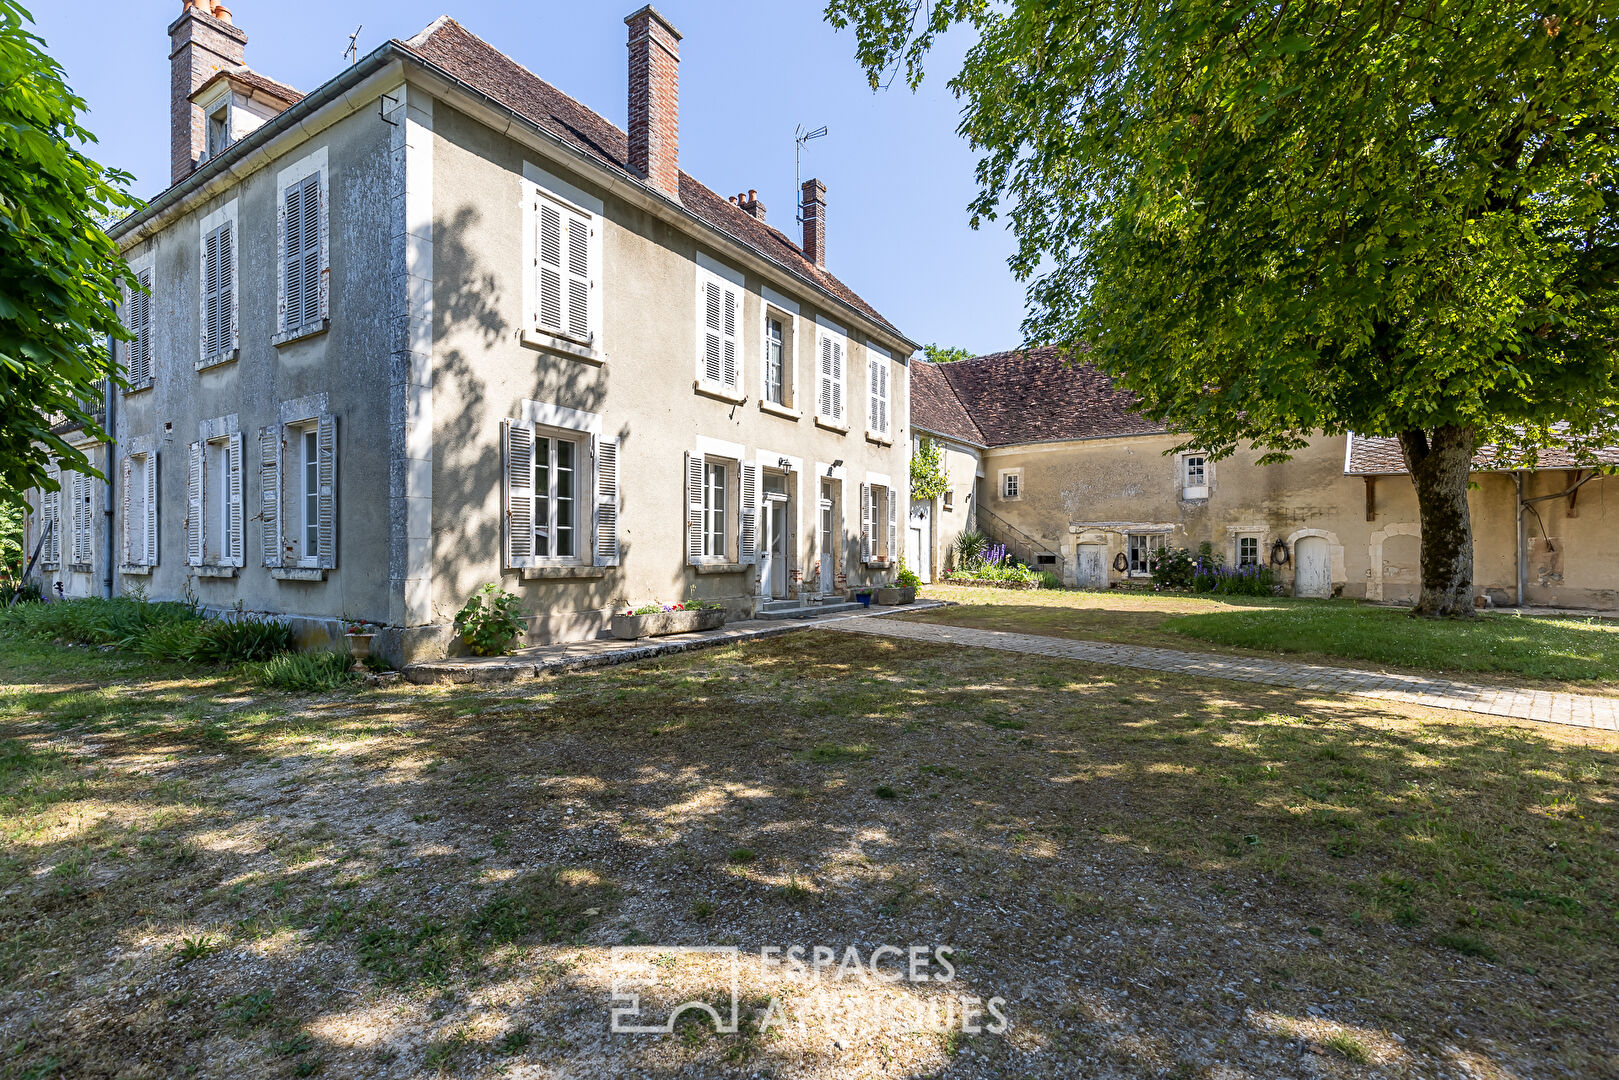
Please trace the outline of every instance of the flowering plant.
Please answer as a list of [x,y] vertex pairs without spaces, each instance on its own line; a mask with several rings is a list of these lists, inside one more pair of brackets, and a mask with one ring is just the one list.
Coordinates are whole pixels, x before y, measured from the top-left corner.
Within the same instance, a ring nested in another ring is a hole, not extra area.
[[356,635],[371,634],[375,632],[373,625],[362,621],[356,621],[347,623],[345,633],[352,635]]

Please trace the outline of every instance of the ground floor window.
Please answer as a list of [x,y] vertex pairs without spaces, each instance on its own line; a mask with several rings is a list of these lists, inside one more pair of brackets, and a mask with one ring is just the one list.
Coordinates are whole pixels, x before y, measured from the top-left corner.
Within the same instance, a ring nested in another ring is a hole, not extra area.
[[1142,576],[1150,574],[1153,560],[1167,547],[1167,537],[1162,534],[1128,534],[1128,547],[1129,573],[1133,576]]
[[897,544],[897,499],[892,488],[877,484],[864,484],[862,488],[862,556],[869,565],[886,565],[891,559]]
[[258,516],[261,524],[264,565],[268,567],[336,568],[336,417],[324,414],[261,428],[258,461],[262,499]]
[[124,460],[123,483],[123,564],[130,566],[156,566],[158,559],[158,542],[157,456],[155,452],[129,454]]
[[1259,565],[1259,538],[1255,536],[1240,536],[1238,540],[1237,561],[1238,566],[1248,566]]
[[704,557],[722,559],[727,555],[726,518],[728,463],[707,459],[704,472],[702,553]]
[[189,564],[201,566],[243,566],[243,442],[240,433],[229,433],[190,444],[188,473],[187,555]]

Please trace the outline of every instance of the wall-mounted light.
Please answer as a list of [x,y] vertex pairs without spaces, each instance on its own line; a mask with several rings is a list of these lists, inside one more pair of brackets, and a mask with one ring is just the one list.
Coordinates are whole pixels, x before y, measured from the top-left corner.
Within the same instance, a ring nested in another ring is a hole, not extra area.
[[792,460],[786,457],[780,457],[778,460],[778,467],[784,470],[790,469],[792,465]]

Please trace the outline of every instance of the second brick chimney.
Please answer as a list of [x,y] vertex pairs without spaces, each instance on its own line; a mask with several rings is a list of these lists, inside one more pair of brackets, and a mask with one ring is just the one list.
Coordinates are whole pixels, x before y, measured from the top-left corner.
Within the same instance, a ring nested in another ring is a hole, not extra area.
[[670,198],[679,199],[678,142],[678,74],[680,33],[649,4],[627,17],[629,58],[628,163],[631,170]]
[[802,249],[806,258],[818,267],[824,268],[826,260],[826,186],[816,178],[802,183],[801,204],[802,234]]
[[180,17],[168,27],[171,41],[171,184],[180,182],[192,172],[206,148],[206,120],[201,109],[190,101],[190,96],[219,71],[244,65],[247,35],[232,24],[230,11],[221,3],[212,3],[208,0],[185,0]]

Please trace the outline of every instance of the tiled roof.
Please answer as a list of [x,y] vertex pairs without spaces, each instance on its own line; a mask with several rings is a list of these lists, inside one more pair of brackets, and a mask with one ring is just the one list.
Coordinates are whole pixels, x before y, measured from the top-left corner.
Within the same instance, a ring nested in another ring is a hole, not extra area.
[[[1047,441],[1162,433],[1166,428],[1136,413],[1134,396],[1114,386],[1113,380],[1090,363],[1076,358],[1067,363],[1054,346],[996,353],[937,366],[940,373],[980,436],[979,442],[991,446]],[[925,426],[915,419],[915,375],[912,371],[913,425]]]
[[909,387],[911,425],[918,430],[978,446],[984,445],[984,438],[943,374],[944,366],[916,359],[910,366]]
[[[620,128],[544,81],[447,16],[439,19],[410,40],[396,44],[509,108],[597,162],[629,176],[627,135]],[[680,202],[688,211],[770,260],[786,266],[903,338],[902,334],[854,292],[822,268],[816,267],[790,239],[682,172],[679,179]]]
[[303,99],[304,95],[296,89],[253,70],[244,65],[222,69],[203,83],[190,95],[193,101],[222,77],[232,79],[264,92],[289,107]]
[[[1345,473],[1349,475],[1382,475],[1405,474],[1407,470],[1398,439],[1393,437],[1372,437],[1350,434]],[[1567,447],[1552,447],[1539,451],[1534,471],[1585,468],[1594,464],[1619,465],[1619,447],[1609,446],[1594,450],[1595,463],[1588,458],[1583,460]],[[1471,467],[1475,472],[1496,472],[1513,471],[1521,466],[1499,459],[1497,447],[1487,444],[1476,448]]]

